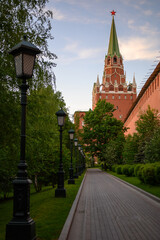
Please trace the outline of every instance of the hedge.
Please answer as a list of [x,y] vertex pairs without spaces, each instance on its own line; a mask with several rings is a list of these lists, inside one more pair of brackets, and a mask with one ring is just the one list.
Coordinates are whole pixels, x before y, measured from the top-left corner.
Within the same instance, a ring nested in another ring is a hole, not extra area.
[[127,176],[135,176],[139,178],[143,183],[153,185],[160,184],[160,163],[158,162],[154,163],[141,164],[129,165],[113,165],[112,167],[112,171],[117,173],[118,174],[123,174]]

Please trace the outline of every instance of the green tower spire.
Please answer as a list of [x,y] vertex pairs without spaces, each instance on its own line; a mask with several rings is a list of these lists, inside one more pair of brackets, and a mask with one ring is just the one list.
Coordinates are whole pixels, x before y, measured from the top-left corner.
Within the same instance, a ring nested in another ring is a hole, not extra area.
[[108,52],[107,56],[111,56],[112,57],[116,54],[117,57],[120,57],[121,55],[119,49],[118,41],[116,31],[115,23],[114,18],[115,12],[113,11],[111,12],[112,16],[112,22],[110,34],[110,38],[109,43]]

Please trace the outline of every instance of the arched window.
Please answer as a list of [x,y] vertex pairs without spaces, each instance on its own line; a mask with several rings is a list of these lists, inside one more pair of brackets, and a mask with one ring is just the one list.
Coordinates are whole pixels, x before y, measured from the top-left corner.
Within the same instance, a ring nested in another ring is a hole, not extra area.
[[107,62],[108,65],[110,65],[110,57],[108,57]]
[[109,87],[109,91],[114,91],[114,86],[111,84]]
[[113,59],[113,63],[117,63],[117,58],[116,55]]
[[123,91],[123,86],[121,85],[119,85],[118,89],[119,91]]

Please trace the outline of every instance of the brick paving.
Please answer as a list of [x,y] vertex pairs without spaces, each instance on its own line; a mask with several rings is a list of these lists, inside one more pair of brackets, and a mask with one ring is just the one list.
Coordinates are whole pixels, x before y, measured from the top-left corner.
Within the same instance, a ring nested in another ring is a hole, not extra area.
[[86,177],[73,220],[67,239],[70,240],[160,240],[160,203],[153,200],[136,190],[98,169],[89,169],[87,172]]

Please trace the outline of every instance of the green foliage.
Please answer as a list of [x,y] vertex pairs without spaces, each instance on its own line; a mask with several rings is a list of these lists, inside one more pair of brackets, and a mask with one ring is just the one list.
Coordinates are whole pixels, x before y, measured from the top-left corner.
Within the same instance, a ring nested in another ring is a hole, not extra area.
[[154,185],[156,183],[155,174],[155,169],[153,165],[146,165],[143,169],[142,174],[144,183]]
[[119,165],[118,166],[117,165],[115,169],[117,174],[122,174],[122,167],[123,166]]
[[149,105],[148,108],[146,111],[140,113],[139,118],[136,122],[136,129],[141,138],[146,140],[150,138],[153,134],[155,130],[159,125],[159,120],[157,116],[157,110],[149,108],[151,107]]
[[134,174],[137,178],[139,169],[141,166],[141,164],[137,164],[138,165],[135,165],[134,170]]
[[144,166],[145,165],[141,165],[138,170],[137,173],[137,177],[142,181],[140,182],[144,182],[143,172]]
[[[0,130],[1,134],[0,143],[0,195],[3,194],[3,197],[6,197],[11,188],[11,180],[15,177],[17,170],[17,163],[19,162],[20,138],[20,122],[21,110],[19,102],[20,102],[20,92],[18,87],[21,83],[21,79],[16,79],[13,57],[9,55],[8,51],[23,39],[23,35],[27,35],[29,41],[33,43],[42,50],[43,54],[37,58],[33,77],[29,81],[30,88],[27,120],[29,120],[27,128],[27,143],[33,155],[27,153],[28,163],[29,166],[34,165],[34,168],[27,168],[30,174],[36,168],[44,174],[37,176],[38,182],[44,182],[44,179],[49,178],[47,169],[53,169],[54,158],[52,159],[54,153],[50,151],[52,143],[57,140],[52,140],[50,135],[48,143],[44,144],[44,143],[48,136],[47,132],[50,125],[52,125],[47,115],[45,119],[45,111],[41,109],[42,105],[40,99],[38,102],[36,97],[32,90],[39,91],[39,89],[51,85],[55,82],[55,77],[53,71],[54,62],[53,61],[56,57],[48,48],[48,40],[54,39],[51,34],[51,24],[50,19],[52,16],[52,11],[46,11],[45,7],[48,0],[18,0],[14,1],[6,0],[0,0],[0,23],[1,27],[0,42],[0,106]],[[55,101],[51,101],[54,107],[55,102]],[[51,162],[46,164],[46,159]],[[61,97],[57,95],[60,101]],[[47,103],[45,107],[49,107]],[[53,108],[52,114],[55,109]]]
[[130,174],[129,170],[130,166],[128,165],[124,165],[122,168],[122,174],[127,175],[125,176],[130,176]]
[[112,165],[111,171],[112,170],[114,173],[116,170],[116,165]]
[[146,143],[145,150],[145,158],[146,162],[151,162],[149,163],[158,162],[160,161],[160,128],[156,128],[158,129],[155,131],[153,136],[150,141]]
[[157,110],[149,108],[151,107],[149,105],[148,108],[146,111],[140,113],[139,119],[136,122],[136,129],[138,133],[139,137],[139,141],[137,154],[135,156],[135,162],[138,163],[144,163],[146,162],[145,159],[146,158],[145,153],[146,146],[147,146],[153,137],[155,133],[155,132],[160,125],[159,120],[157,116]]
[[123,144],[125,140],[124,135],[121,131],[120,135],[119,133],[116,138],[112,140],[110,140],[106,146],[106,149],[104,151],[103,158],[104,158],[106,163],[111,170],[111,166],[115,164],[120,164],[122,163],[122,159],[123,145]]
[[160,163],[156,162],[158,163],[143,164],[131,165],[113,165],[112,168],[112,172],[116,172],[118,174],[122,174],[128,177],[138,177],[139,180],[143,183],[152,185],[156,185],[160,184]]
[[138,150],[138,144],[139,138],[137,134],[135,132],[132,137],[132,135],[128,135],[126,138],[125,142],[124,143],[124,147],[122,155],[123,155],[123,163],[126,164],[133,164],[135,156]]
[[[59,130],[57,122],[57,118],[55,113],[60,109],[61,105],[66,112],[65,104],[60,92],[55,93],[52,87],[48,86],[49,87],[44,87],[37,90],[32,90],[28,97],[26,133],[26,159],[28,166],[28,173],[34,184],[36,191],[41,191],[42,185],[46,185],[50,184],[55,185],[57,181],[56,175],[59,165]],[[6,127],[5,131],[2,129],[4,133],[1,138],[0,157],[0,195],[5,198],[12,188],[11,180],[17,175],[17,165],[19,161],[20,139],[20,124],[19,122],[20,112],[18,100],[15,102],[13,97],[10,103],[13,108],[11,111],[11,115],[10,117],[6,109],[2,110],[5,118],[5,110],[8,117],[5,124],[4,118],[2,121]],[[67,116],[63,133],[63,165],[65,173],[65,178],[67,178],[70,161],[70,149],[68,131],[73,125]],[[9,122],[7,126],[7,121]]]
[[[149,105],[146,111],[140,113],[139,118],[136,122],[136,127],[137,133],[133,134],[133,136],[129,135],[129,137],[128,135],[124,144],[123,157],[123,163],[127,164],[140,163],[153,163],[159,161],[160,157],[160,124],[159,119],[157,115],[157,110],[153,109],[151,109]],[[141,178],[141,172],[140,174],[139,172],[140,176]]]
[[155,177],[157,184],[160,184],[160,164],[156,164],[158,165],[155,165]]
[[[40,193],[35,193],[35,191],[31,194],[30,201],[30,211],[31,217],[36,223],[36,231],[37,239],[45,240],[58,239],[59,236],[68,215],[79,188],[84,175],[84,174],[77,179],[76,180],[76,184],[72,185],[65,182],[65,187],[67,195],[66,198],[54,198],[55,193],[55,189],[51,187],[44,187]],[[5,240],[5,234],[6,224],[11,220],[12,216],[13,200],[9,200],[5,201],[0,201],[0,240]]]
[[89,110],[86,114],[84,118],[84,124],[83,131],[81,135],[83,143],[85,144],[86,152],[89,152],[91,156],[97,156],[100,161],[105,161],[106,153],[107,146],[108,148],[108,152],[109,150],[111,155],[113,151],[108,144],[109,144],[110,141],[115,141],[118,135],[123,135],[124,130],[122,122],[113,117],[114,106],[104,100],[99,100],[94,110]]
[[0,76],[1,82],[6,85],[6,84],[10,87],[16,89],[19,84],[20,80],[17,80],[15,76],[15,72],[14,68],[13,57],[8,55],[8,51],[14,46],[22,40],[24,35],[27,35],[28,39],[42,50],[43,56],[38,57],[38,62],[36,65],[36,69],[33,77],[30,81],[30,86],[36,88],[41,85],[51,84],[55,79],[52,69],[55,65],[52,61],[57,57],[53,53],[49,51],[48,46],[48,39],[52,40],[53,36],[51,34],[51,25],[50,18],[52,18],[52,12],[48,10],[46,12],[45,7],[48,0],[18,0],[14,1],[6,0],[0,0],[0,20],[1,26],[0,43],[1,41],[0,50]]
[[[59,164],[59,148],[60,150],[59,141],[59,128],[57,122],[57,117],[55,113],[62,107],[65,111],[65,104],[61,95],[59,91],[55,93],[51,86],[46,87],[48,88],[42,88],[37,91],[36,90],[32,91],[29,97],[28,102],[29,102],[28,107],[27,133],[28,137],[27,142],[27,162],[29,166],[28,170],[37,191],[41,190],[43,184],[47,184],[52,183],[53,187],[56,182],[56,174],[58,170]],[[68,130],[72,125],[67,116],[65,123],[63,134],[63,165],[65,173],[66,179],[68,176],[69,162],[70,158]]]
[[129,168],[129,176],[134,176],[134,166],[132,164]]

